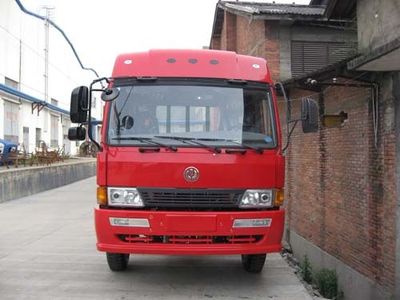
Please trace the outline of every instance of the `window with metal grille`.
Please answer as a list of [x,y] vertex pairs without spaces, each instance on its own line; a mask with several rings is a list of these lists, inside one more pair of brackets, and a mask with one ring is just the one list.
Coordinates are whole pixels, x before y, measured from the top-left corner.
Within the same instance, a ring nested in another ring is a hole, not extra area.
[[5,101],[4,102],[4,139],[16,143],[18,143],[19,137],[19,128],[18,124],[19,118],[19,104],[13,102]]
[[36,128],[35,132],[36,146],[36,147],[40,147],[40,142],[42,138],[41,132],[41,128]]
[[329,65],[342,60],[352,55],[355,50],[355,44],[350,42],[349,43],[335,42],[319,42],[297,41],[292,41],[291,48],[291,64],[292,76],[298,76],[306,74],[310,72],[315,71]]
[[58,140],[59,130],[58,132],[59,124],[59,120],[58,116],[51,115],[51,137],[50,146],[53,148],[57,148],[58,146]]
[[29,127],[23,127],[23,143],[22,147],[25,151],[29,152]]

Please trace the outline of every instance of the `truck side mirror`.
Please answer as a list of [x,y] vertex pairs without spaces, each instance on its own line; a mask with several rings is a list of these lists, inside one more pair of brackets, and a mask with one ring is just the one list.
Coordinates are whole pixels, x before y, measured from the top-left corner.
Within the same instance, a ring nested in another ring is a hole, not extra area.
[[306,133],[317,132],[319,127],[318,126],[318,106],[316,102],[312,99],[308,98],[304,98],[303,100],[302,98],[301,109],[301,114],[302,128],[304,133]]
[[80,123],[85,122],[87,121],[88,109],[89,109],[88,105],[88,101],[89,89],[85,86],[81,86],[74,89],[71,94],[70,114],[70,118],[73,123]]
[[85,140],[86,136],[86,130],[85,128],[80,126],[81,127],[73,127],[69,128],[68,133],[68,139],[72,141],[80,141]]

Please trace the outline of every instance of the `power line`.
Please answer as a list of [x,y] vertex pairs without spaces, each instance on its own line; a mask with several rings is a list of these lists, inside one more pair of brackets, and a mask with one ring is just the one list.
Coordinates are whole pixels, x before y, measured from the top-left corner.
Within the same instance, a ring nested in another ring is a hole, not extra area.
[[20,0],[15,0],[20,9],[25,13],[41,20],[46,21],[50,24],[56,29],[60,32],[70,46],[78,62],[83,70],[87,70],[92,72],[97,76],[95,77],[99,78],[99,76],[97,72],[92,68],[88,68],[83,65],[72,43],[67,36],[63,30],[55,23],[51,20],[32,12],[28,10],[21,4]]
[[[44,60],[44,56],[31,46],[23,41],[20,37],[18,37],[12,33],[6,28],[1,25],[0,26],[1,30],[2,29],[12,37],[22,44],[23,46],[32,51],[32,52],[43,60]],[[53,63],[49,62],[50,67],[51,66],[61,74],[73,82],[77,85],[79,85],[79,83],[74,80],[74,79]]]

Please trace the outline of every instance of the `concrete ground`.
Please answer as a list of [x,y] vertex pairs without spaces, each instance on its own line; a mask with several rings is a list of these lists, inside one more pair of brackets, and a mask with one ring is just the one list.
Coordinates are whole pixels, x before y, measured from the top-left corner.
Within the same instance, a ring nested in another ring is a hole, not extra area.
[[249,274],[242,270],[239,256],[193,257],[131,255],[128,271],[121,273],[114,273],[109,271],[104,254],[96,251],[92,209],[95,205],[95,178],[85,180],[45,192],[0,204],[0,299],[182,299],[289,299],[293,300],[312,299],[289,267],[279,254],[269,255],[263,272],[259,275]]

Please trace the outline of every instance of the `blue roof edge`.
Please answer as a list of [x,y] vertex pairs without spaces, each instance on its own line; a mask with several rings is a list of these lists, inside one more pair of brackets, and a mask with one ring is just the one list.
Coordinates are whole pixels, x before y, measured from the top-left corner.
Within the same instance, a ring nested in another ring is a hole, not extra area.
[[43,100],[37,98],[30,95],[17,90],[13,88],[0,83],[0,90],[1,90],[7,93],[33,103],[39,103],[43,104],[49,109],[53,111],[59,112],[69,117],[70,113],[68,110],[65,110],[53,104],[47,102]]

